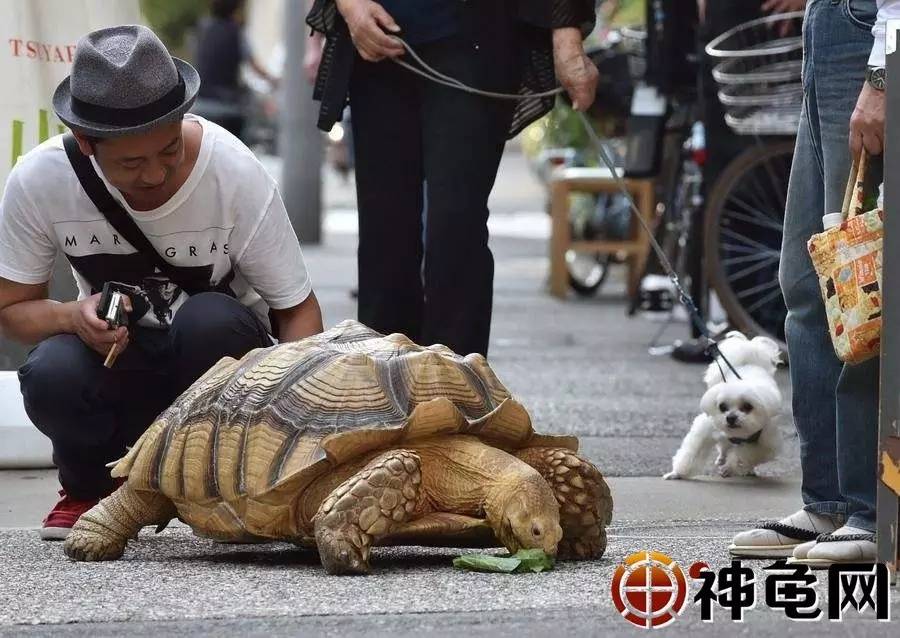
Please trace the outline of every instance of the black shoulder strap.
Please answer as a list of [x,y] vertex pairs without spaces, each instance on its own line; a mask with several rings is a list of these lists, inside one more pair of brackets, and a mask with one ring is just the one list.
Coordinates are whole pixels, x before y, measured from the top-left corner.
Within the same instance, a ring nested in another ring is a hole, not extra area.
[[110,193],[94,168],[89,157],[82,153],[74,136],[69,133],[63,136],[64,147],[69,161],[85,192],[99,211],[119,234],[166,276],[184,290],[189,291],[182,283],[176,268],[162,258],[139,228],[131,217]]

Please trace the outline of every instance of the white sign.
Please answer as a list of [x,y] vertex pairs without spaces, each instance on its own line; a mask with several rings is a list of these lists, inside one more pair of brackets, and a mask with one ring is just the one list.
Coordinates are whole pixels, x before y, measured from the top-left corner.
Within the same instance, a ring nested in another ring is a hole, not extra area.
[[[52,94],[59,82],[69,75],[76,43],[81,36],[95,29],[120,24],[141,23],[138,0],[1,0],[3,5],[0,14],[0,84],[3,88],[0,99],[0,184],[5,185],[6,179],[18,157],[40,143],[65,130],[52,111]],[[15,372],[0,372],[0,468],[21,467],[46,467],[52,464],[50,442],[31,424],[24,410]]]
[[0,13],[0,86],[4,87],[0,101],[0,183],[5,184],[7,175],[18,157],[45,140],[65,130],[53,113],[51,99],[56,86],[69,74],[76,44],[79,38],[90,31],[107,26],[141,23],[138,0],[3,0],[3,9]]

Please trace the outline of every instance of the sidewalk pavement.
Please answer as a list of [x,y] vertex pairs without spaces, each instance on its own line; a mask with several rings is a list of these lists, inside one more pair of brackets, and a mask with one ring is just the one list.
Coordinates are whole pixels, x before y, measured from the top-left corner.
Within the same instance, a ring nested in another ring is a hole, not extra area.
[[[610,602],[610,584],[616,565],[632,552],[658,549],[685,566],[702,559],[715,568],[729,563],[726,548],[732,535],[758,521],[787,514],[800,505],[796,442],[787,417],[780,423],[787,447],[783,458],[760,469],[760,478],[665,481],[659,478],[694,416],[702,390],[701,368],[646,354],[657,324],[624,316],[622,273],[616,272],[597,299],[558,301],[546,295],[546,226],[542,225],[540,191],[530,179],[521,156],[506,156],[495,193],[493,247],[497,261],[491,363],[502,380],[530,411],[538,430],[579,435],[583,451],[607,475],[616,505],[607,553],[601,561],[563,564],[546,574],[509,576],[461,572],[450,565],[457,550],[412,548],[375,549],[372,576],[365,578],[325,577],[315,554],[283,544],[260,546],[220,545],[194,537],[178,524],[155,537],[148,528],[117,563],[77,564],[64,559],[59,545],[40,542],[34,529],[55,499],[55,477],[51,471],[0,472],[0,635],[55,635],[72,636],[238,634],[249,636],[326,635],[356,636],[453,635],[636,635]],[[334,194],[353,200],[336,186],[327,200],[332,209],[323,246],[304,249],[327,326],[356,315],[349,292],[355,283],[355,235]],[[889,628],[868,616],[836,622],[793,623],[763,604],[762,562],[748,562],[757,569],[759,602],[743,625],[733,625],[719,609],[714,625],[700,623],[698,610],[690,607],[663,635],[703,634],[816,635],[829,631],[861,635],[887,635]],[[668,338],[683,337],[687,327],[682,325],[670,329]],[[895,589],[894,616],[900,612]]]

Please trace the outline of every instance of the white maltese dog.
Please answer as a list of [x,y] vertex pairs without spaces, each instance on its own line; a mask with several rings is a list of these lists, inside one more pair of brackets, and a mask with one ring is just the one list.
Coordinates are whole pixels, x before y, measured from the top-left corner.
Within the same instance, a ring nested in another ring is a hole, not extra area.
[[756,466],[774,459],[780,448],[781,438],[773,419],[781,412],[782,397],[774,377],[775,370],[780,361],[780,349],[773,340],[765,337],[748,338],[740,332],[730,332],[717,346],[737,372],[737,377],[721,357],[707,367],[704,377],[707,389],[700,402],[702,413],[697,416],[672,460],[672,470],[664,475],[665,479],[689,478],[702,472],[716,449],[717,453],[715,464],[722,477],[753,475]]

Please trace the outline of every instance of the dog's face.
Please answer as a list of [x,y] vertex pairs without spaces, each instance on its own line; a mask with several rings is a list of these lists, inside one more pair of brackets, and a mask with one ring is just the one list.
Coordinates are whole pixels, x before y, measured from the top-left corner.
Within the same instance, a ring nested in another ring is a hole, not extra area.
[[780,397],[777,390],[757,380],[735,380],[713,386],[704,395],[701,401],[701,410],[711,417],[716,428],[731,438],[749,438],[770,424],[773,418],[780,411]]

